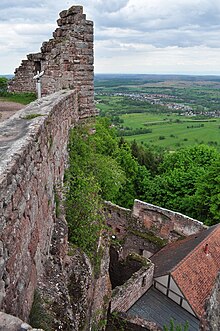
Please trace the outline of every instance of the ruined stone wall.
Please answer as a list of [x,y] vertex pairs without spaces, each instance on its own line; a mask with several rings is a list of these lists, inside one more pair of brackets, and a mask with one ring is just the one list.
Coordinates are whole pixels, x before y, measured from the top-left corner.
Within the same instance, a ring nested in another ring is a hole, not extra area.
[[53,38],[48,41],[43,43],[41,48],[41,52],[27,55],[27,59],[22,61],[21,65],[15,72],[15,77],[10,84],[9,90],[13,92],[36,92],[36,82],[32,77],[39,71],[45,71],[42,80],[42,95],[47,95],[63,89],[74,89],[78,90],[79,106],[80,115],[85,117],[90,116],[92,112],[95,114],[94,100],[93,63],[93,22],[86,20],[86,17],[81,6],[72,6],[69,10],[65,10],[60,13],[60,17],[57,22],[59,26],[53,34]]
[[20,317],[25,320],[29,314],[34,292],[39,275],[42,273],[45,261],[48,258],[53,230],[56,218],[57,193],[62,182],[67,159],[67,145],[70,126],[79,120],[77,91],[68,92],[62,91],[37,101],[31,104],[0,125],[0,226],[1,230],[0,243],[0,309],[6,312]]
[[114,235],[121,245],[118,250],[119,259],[125,259],[127,255],[133,252],[144,256],[148,258],[169,242],[174,241],[183,236],[187,236],[191,234],[196,233],[206,228],[202,223],[179,213],[175,212],[156,206],[138,200],[134,200],[134,205],[132,210],[120,207],[110,202],[105,202],[105,212],[107,224],[111,231],[112,235]]
[[135,200],[133,208],[132,215],[138,219],[138,223],[142,226],[147,230],[152,231],[156,235],[162,238],[171,240],[180,235],[184,236],[188,236],[192,234],[196,233],[206,228],[203,223],[179,213],[168,210],[139,200]]
[[113,291],[112,295],[111,306],[111,312],[115,311],[122,312],[126,312],[152,285],[153,281],[154,265],[151,263],[145,267],[143,266],[140,270],[133,274],[131,278],[125,283],[121,286],[116,287]]

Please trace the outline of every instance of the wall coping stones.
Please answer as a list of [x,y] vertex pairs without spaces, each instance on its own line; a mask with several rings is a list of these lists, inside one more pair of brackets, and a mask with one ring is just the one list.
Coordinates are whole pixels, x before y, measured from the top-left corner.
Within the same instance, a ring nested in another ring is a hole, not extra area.
[[[45,118],[49,116],[54,106],[60,102],[65,102],[65,99],[72,95],[74,95],[75,91],[60,91],[50,95],[42,98],[31,103],[26,107],[17,112],[11,117],[5,121],[0,124],[0,184],[1,182],[1,177],[4,172],[11,169],[14,160],[17,159],[25,148],[34,138],[41,130],[42,126],[44,126]],[[32,119],[28,119],[30,115],[34,117]]]
[[186,218],[191,221],[196,223],[199,225],[200,225],[205,228],[209,228],[202,223],[202,222],[187,216],[183,214],[178,212],[172,211],[168,209],[158,206],[146,202],[140,201],[142,200],[135,199],[134,202],[132,213],[133,216],[139,217],[139,212],[138,205],[140,205],[144,208],[145,207],[149,210],[163,212],[169,214],[173,214]]

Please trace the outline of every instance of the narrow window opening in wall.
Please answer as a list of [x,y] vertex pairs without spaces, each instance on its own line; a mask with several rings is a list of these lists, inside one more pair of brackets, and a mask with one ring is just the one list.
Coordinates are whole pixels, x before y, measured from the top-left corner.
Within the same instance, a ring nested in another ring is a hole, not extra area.
[[112,213],[110,209],[108,211],[110,215]]
[[35,70],[36,75],[38,71],[41,72],[41,62],[40,61],[36,61],[34,62]]
[[117,212],[117,216],[120,218],[121,217],[119,212]]
[[144,249],[143,251],[143,249],[139,249],[139,255],[143,256]]
[[120,233],[121,232],[120,228],[116,227],[116,229],[115,229],[117,233]]
[[146,285],[146,276],[144,276],[142,280],[142,287],[145,287]]

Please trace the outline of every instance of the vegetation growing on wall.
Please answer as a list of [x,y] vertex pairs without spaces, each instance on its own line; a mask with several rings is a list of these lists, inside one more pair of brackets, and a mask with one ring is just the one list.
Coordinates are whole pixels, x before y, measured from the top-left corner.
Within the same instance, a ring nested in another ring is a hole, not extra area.
[[52,329],[52,318],[49,314],[45,307],[43,300],[40,295],[40,294],[36,289],[34,296],[34,298],[30,314],[29,318],[29,322],[32,326],[33,327],[41,329],[43,329],[46,331],[51,331]]
[[97,122],[96,127],[93,127],[94,123],[90,123],[73,129],[70,134],[69,149],[69,167],[65,177],[66,181],[66,214],[69,227],[69,231],[70,241],[83,249],[87,254],[92,255],[96,249],[96,247],[102,225],[101,205],[102,199],[112,200],[117,194],[125,179],[123,172],[116,160],[111,156],[114,152],[117,142],[112,131],[108,129],[109,123],[102,120],[101,122]]

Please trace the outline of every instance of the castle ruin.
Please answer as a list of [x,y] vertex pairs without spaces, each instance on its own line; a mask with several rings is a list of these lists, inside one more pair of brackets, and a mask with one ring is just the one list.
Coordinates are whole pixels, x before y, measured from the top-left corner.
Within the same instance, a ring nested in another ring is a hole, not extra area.
[[[110,270],[116,264],[109,252],[111,242],[108,236],[100,235],[99,244],[102,252],[99,274],[95,276],[88,258],[82,251],[68,246],[68,230],[64,213],[58,213],[58,203],[62,198],[62,188],[65,169],[68,161],[68,148],[69,130],[81,120],[96,114],[94,102],[93,59],[93,23],[86,20],[81,6],[73,6],[68,10],[62,11],[58,20],[58,27],[49,41],[43,43],[40,53],[28,55],[15,73],[15,78],[10,82],[9,90],[15,92],[35,92],[36,87],[33,77],[37,72],[44,71],[42,82],[42,93],[45,97],[29,105],[0,125],[0,229],[0,318],[8,318],[8,313],[28,321],[36,289],[45,295],[48,306],[52,307],[57,330],[90,330],[98,325],[98,330],[105,330],[103,323],[107,316],[107,311],[122,313],[126,313],[132,306],[154,283],[154,264],[147,260],[170,242],[177,242],[184,237],[189,237],[206,231],[203,224],[186,216],[136,200],[132,211],[106,202],[105,209],[107,226],[116,239],[114,252],[118,263],[133,255],[141,264],[139,269],[121,285],[117,285],[112,292],[111,273],[118,274],[117,268]],[[206,319],[211,327],[200,330],[217,331],[220,324],[219,317],[219,276],[206,305]],[[132,325],[131,330],[157,331],[162,329],[154,323],[136,317],[129,320]],[[202,248],[201,255],[210,260],[211,255],[206,256]]]
[[87,117],[96,113],[94,105],[94,68],[93,64],[94,60],[93,53],[93,22],[86,19],[82,6],[72,6],[70,9],[60,12],[60,17],[57,21],[58,27],[53,34],[53,38],[48,41],[42,43],[41,52],[27,55],[27,59],[23,61],[19,68],[15,70],[15,78],[10,82],[9,91],[14,92],[36,92],[36,82],[33,78],[38,72],[45,71],[42,80],[42,96],[48,95],[60,90],[69,89],[77,90],[79,101],[79,111],[82,117]]

